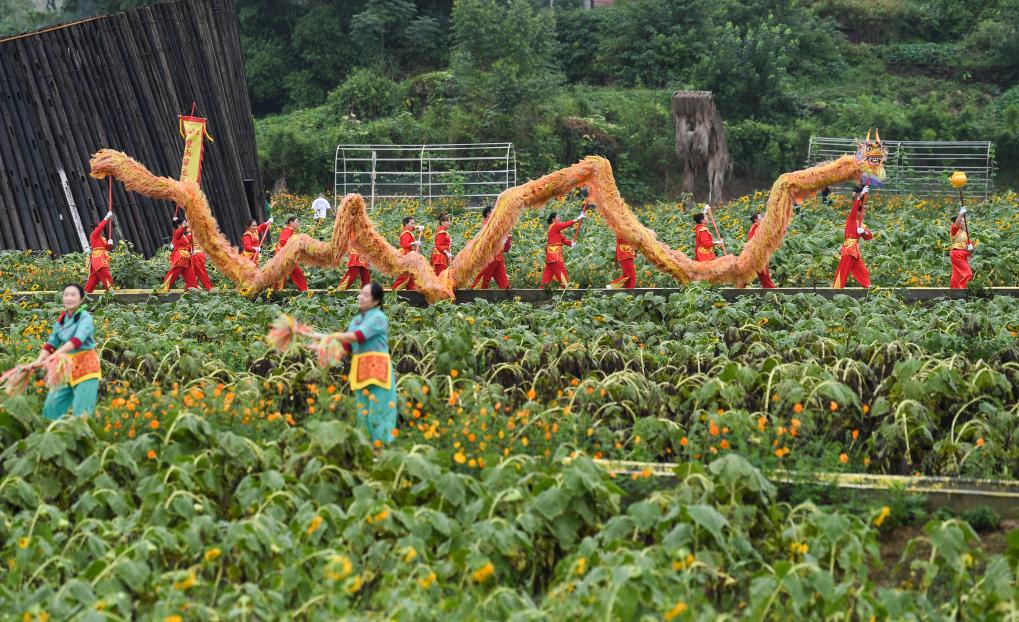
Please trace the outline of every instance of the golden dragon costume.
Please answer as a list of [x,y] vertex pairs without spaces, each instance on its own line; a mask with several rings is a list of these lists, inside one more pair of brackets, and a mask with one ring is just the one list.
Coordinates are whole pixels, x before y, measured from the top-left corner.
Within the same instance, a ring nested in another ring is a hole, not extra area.
[[757,234],[738,256],[728,255],[700,263],[658,241],[655,233],[640,223],[620,196],[608,160],[592,155],[571,166],[501,192],[489,220],[453,259],[448,269],[436,277],[427,257],[415,252],[403,256],[374,229],[361,195],[347,194],[339,204],[330,241],[319,241],[305,234],[294,235],[283,250],[260,268],[243,259],[220,231],[204,194],[195,182],[156,176],[124,153],[106,149],[98,151],[91,160],[91,176],[102,179],[111,174],[131,190],[152,198],[173,201],[184,210],[195,238],[219,271],[236,284],[242,295],[253,295],[271,288],[299,264],[337,269],[350,249],[368,258],[376,269],[388,275],[412,272],[418,289],[429,303],[455,298],[455,289],[468,287],[476,275],[500,251],[502,242],[525,210],[543,208],[550,199],[559,198],[580,187],[587,187],[589,198],[615,235],[640,251],[653,265],[673,276],[681,285],[697,280],[745,287],[765,265],[781,244],[792,219],[794,202],[808,198],[827,186],[867,176],[883,178],[887,153],[878,134],[872,142],[869,131],[855,155],[850,155],[803,170],[782,174],[773,184],[765,213]]

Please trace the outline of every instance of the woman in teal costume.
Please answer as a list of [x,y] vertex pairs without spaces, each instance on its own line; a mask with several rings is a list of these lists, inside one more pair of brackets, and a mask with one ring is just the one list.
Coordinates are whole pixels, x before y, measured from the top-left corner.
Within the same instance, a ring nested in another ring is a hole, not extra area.
[[51,389],[45,401],[43,414],[47,419],[55,420],[65,415],[70,408],[74,417],[95,412],[100,375],[99,357],[96,352],[93,317],[81,305],[84,295],[83,287],[76,284],[69,284],[63,288],[62,300],[64,309],[54,325],[49,337],[32,365],[38,367],[45,366],[53,356],[66,355],[70,358],[72,367],[70,383]]
[[339,335],[339,339],[344,345],[345,352],[354,354],[349,375],[351,389],[355,396],[358,422],[365,427],[376,447],[391,441],[396,436],[397,406],[396,381],[388,351],[388,320],[382,310],[384,289],[377,283],[370,283],[361,289],[357,300],[359,312],[351,321],[346,332]]

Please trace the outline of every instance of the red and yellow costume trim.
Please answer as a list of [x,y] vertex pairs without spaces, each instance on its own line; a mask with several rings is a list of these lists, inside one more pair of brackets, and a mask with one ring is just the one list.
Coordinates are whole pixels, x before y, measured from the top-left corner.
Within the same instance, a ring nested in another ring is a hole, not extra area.
[[966,289],[973,277],[973,273],[968,261],[972,254],[968,249],[968,235],[964,228],[952,223],[950,230],[952,242],[950,253],[952,272],[950,280],[950,288],[959,289]]
[[163,282],[163,289],[167,290],[175,283],[178,276],[183,276],[186,289],[198,287],[192,259],[193,247],[191,233],[182,225],[174,231],[172,241],[172,251],[170,257],[170,268]]
[[256,248],[260,248],[262,239],[269,226],[268,222],[259,224],[255,227],[249,227],[242,236],[241,240],[243,249],[241,255],[257,265],[260,253]]
[[[870,288],[869,272],[862,258],[859,248],[859,239],[872,240],[873,234],[863,226],[863,217],[866,197],[864,193],[855,199],[846,220],[844,232],[844,241],[841,248],[841,258],[836,273],[833,285],[836,288],[843,288],[850,276],[856,279],[862,287]],[[863,228],[862,234],[856,231]]]
[[354,252],[350,252],[347,263],[347,272],[338,284],[338,290],[345,290],[351,286],[356,279],[360,278],[362,288],[371,282],[370,272],[367,259],[363,256]]
[[714,240],[706,225],[698,223],[695,227],[695,259],[699,262],[715,260],[714,244]]
[[[412,228],[408,224],[401,233],[399,242],[400,246],[400,255],[408,255],[414,248],[415,239]],[[415,281],[413,275],[409,273],[401,273],[394,283],[392,288],[395,292],[401,289],[415,290]]]
[[89,244],[91,251],[87,261],[88,275],[84,288],[87,293],[92,293],[100,282],[109,290],[114,286],[110,269],[110,258],[109,251],[113,249],[102,233],[107,221],[102,219],[90,234]]
[[447,231],[446,227],[440,226],[436,232],[433,252],[431,256],[431,263],[437,275],[441,274],[448,266],[448,253],[451,247],[451,238]]
[[636,274],[634,262],[636,256],[636,252],[634,247],[621,238],[617,237],[616,244],[615,258],[620,265],[622,275],[608,284],[606,288],[613,289],[622,288],[631,289],[636,286]]
[[375,385],[387,390],[391,388],[392,382],[390,354],[382,352],[365,352],[352,355],[349,381],[351,389],[355,391],[371,385]]
[[89,349],[69,354],[68,356],[71,362],[71,378],[68,384],[73,387],[85,381],[92,379],[101,379],[101,374],[100,359],[95,349]]
[[546,264],[541,283],[542,287],[555,280],[565,287],[569,285],[569,278],[565,266],[562,250],[563,246],[572,246],[573,242],[564,236],[562,232],[575,224],[575,219],[564,222],[550,223],[547,233],[547,242],[545,252],[545,260]]

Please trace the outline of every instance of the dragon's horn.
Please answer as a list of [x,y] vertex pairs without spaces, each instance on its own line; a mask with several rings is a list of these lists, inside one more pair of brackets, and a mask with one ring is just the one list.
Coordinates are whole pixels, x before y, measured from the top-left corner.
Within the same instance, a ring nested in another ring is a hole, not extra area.
[[872,130],[868,129],[868,133],[866,138],[866,142],[869,143],[870,141],[870,137],[871,131]]
[[881,144],[881,141],[878,128],[875,128],[875,139],[878,144]]

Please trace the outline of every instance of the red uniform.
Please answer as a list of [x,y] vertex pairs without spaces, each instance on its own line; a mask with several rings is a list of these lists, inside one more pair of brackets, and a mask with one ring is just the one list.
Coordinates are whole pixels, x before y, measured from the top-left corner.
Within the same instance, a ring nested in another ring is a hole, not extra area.
[[553,223],[548,227],[545,259],[546,263],[541,282],[542,287],[554,280],[567,287],[569,282],[568,274],[564,264],[563,246],[572,246],[573,242],[565,237],[562,232],[575,224],[577,220],[570,220],[565,222]]
[[714,246],[715,242],[707,226],[702,223],[695,225],[695,260],[699,262],[704,261],[712,261],[715,257]]
[[490,281],[494,279],[498,288],[503,289],[509,289],[510,285],[506,269],[504,253],[509,251],[512,245],[512,236],[510,235],[503,241],[503,248],[489,264],[484,268],[475,281],[475,285],[480,284],[482,289],[488,289]]
[[89,274],[85,287],[86,293],[92,293],[100,282],[104,285],[105,289],[110,290],[114,286],[110,269],[109,253],[112,249],[112,245],[108,243],[102,232],[107,220],[101,220],[91,234],[89,242],[91,251],[88,263]]
[[170,258],[170,268],[163,282],[163,287],[166,291],[173,286],[179,276],[184,276],[185,290],[197,287],[196,277],[192,261],[193,245],[190,233],[182,226],[174,231],[172,241],[173,248]]
[[[859,248],[859,239],[868,240],[873,239],[873,234],[863,226],[863,213],[866,194],[857,198],[853,203],[846,220],[844,235],[844,240],[841,250],[841,258],[836,273],[833,288],[844,288],[849,276],[854,277],[862,287],[870,288],[869,273],[863,261]],[[863,229],[862,233],[858,233],[857,229]]]
[[974,273],[969,265],[969,258],[972,254],[968,249],[968,236],[965,230],[956,224],[952,224],[950,231],[952,242],[950,253],[952,268],[950,287],[958,289],[966,289]]
[[249,227],[242,236],[242,245],[243,247],[242,256],[248,259],[257,266],[259,259],[261,242],[270,224],[266,222],[258,225],[254,228]]
[[[298,291],[302,292],[306,292],[308,288],[306,280],[303,271],[298,264],[290,274],[289,278],[295,285]],[[279,254],[289,239],[293,235],[294,231],[293,226],[286,225],[280,233],[275,249],[275,253]],[[277,289],[282,290],[285,286],[285,279],[277,284]]]
[[451,239],[445,227],[441,225],[436,232],[433,252],[431,258],[431,263],[435,271],[435,275],[440,275],[448,266],[448,256],[451,246]]
[[192,256],[192,265],[197,280],[205,290],[211,291],[213,287],[206,268],[206,256],[203,251],[196,249]]
[[488,263],[481,271],[475,279],[471,286],[472,290],[480,285],[482,289],[487,289],[491,280],[495,279],[497,286],[502,289],[509,289],[510,285],[506,271],[504,253],[509,251],[512,245],[512,235],[510,234],[503,240],[503,247],[493,260]]
[[[774,288],[775,286],[771,279],[768,266],[766,265],[762,271],[757,274],[758,278],[761,284],[762,288]],[[759,227],[759,223],[754,222],[748,232],[748,241],[753,239]]]
[[360,278],[362,288],[371,282],[370,273],[367,260],[362,256],[354,252],[350,252],[347,264],[348,269],[345,275],[339,283],[338,290],[345,290],[352,284],[354,280]]
[[606,286],[611,289],[620,288],[633,289],[636,285],[636,275],[634,263],[636,255],[635,248],[621,238],[617,237],[615,258],[620,265],[622,272],[622,276],[611,282]]
[[[400,237],[400,251],[401,255],[408,255],[415,247],[415,238],[410,226],[405,226]],[[409,273],[402,273],[394,283],[392,288],[395,292],[400,289],[414,290],[416,286],[413,275]]]

